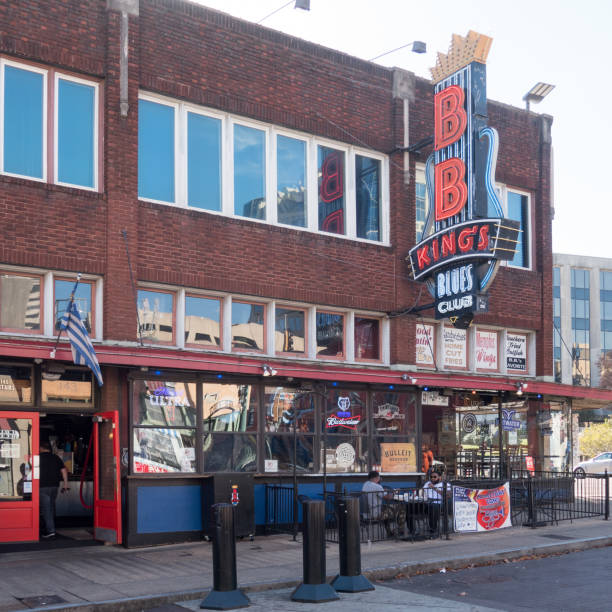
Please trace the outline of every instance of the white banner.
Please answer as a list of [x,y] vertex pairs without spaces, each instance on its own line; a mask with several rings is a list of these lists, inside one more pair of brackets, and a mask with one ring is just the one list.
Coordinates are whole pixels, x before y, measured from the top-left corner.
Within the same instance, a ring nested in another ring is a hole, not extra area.
[[467,334],[466,330],[458,329],[444,326],[443,329],[443,367],[467,369]]
[[498,332],[476,329],[475,334],[475,366],[477,370],[486,370],[499,371],[498,354]]

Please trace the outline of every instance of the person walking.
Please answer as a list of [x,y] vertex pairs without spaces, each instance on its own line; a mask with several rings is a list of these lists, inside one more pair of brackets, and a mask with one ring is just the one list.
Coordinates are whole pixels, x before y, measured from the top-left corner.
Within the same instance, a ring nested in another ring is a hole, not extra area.
[[68,472],[62,460],[56,455],[51,452],[51,445],[47,442],[40,442],[40,476],[39,487],[40,507],[45,531],[42,535],[43,538],[51,538],[55,536],[55,504],[58,492],[59,483],[63,481],[63,485],[60,491],[63,493],[69,489],[68,484]]

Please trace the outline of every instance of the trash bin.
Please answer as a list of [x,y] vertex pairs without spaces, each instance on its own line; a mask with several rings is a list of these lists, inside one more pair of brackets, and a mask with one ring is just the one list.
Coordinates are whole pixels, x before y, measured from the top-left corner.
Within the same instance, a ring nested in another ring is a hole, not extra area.
[[204,532],[212,538],[212,527],[211,508],[213,504],[224,503],[231,503],[234,507],[235,527],[235,537],[253,537],[255,532],[254,485],[254,479],[252,474],[231,473],[219,473],[203,479]]

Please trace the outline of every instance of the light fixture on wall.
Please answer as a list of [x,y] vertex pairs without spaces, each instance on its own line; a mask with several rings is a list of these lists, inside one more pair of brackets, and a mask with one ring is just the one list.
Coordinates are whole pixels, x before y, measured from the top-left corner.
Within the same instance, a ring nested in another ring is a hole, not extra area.
[[277,374],[277,370],[271,367],[267,364],[263,364],[262,366],[263,370],[263,376],[273,376]]
[[526,110],[530,110],[530,103],[539,103],[554,89],[555,85],[548,84],[541,82],[539,82],[531,88],[523,97],[526,104]]
[[410,383],[414,385],[418,382],[416,378],[412,377],[405,373],[401,375],[401,379],[404,381],[410,381]]
[[518,383],[517,384],[517,390],[516,394],[519,396],[522,396],[524,391],[527,389],[528,385],[529,384],[520,382]]

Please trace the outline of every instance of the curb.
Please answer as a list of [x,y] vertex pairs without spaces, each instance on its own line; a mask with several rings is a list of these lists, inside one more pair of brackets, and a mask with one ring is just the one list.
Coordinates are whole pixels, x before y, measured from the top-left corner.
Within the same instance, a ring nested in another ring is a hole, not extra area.
[[[468,567],[519,559],[525,556],[541,557],[553,554],[561,554],[603,547],[612,546],[612,537],[595,537],[519,549],[512,548],[476,556],[470,556],[424,562],[409,562],[365,570],[362,574],[372,581],[390,580],[401,574],[408,576],[438,571],[442,568],[456,570]],[[172,603],[197,599],[204,599],[211,589],[211,588],[161,594],[148,597],[137,597],[78,604],[47,606],[29,609],[33,612],[53,611],[82,612],[140,612],[144,609]],[[302,583],[299,579],[294,581],[255,583],[238,586],[243,592],[259,592],[269,590],[294,588]],[[332,580],[336,575],[328,576],[328,581]]]

